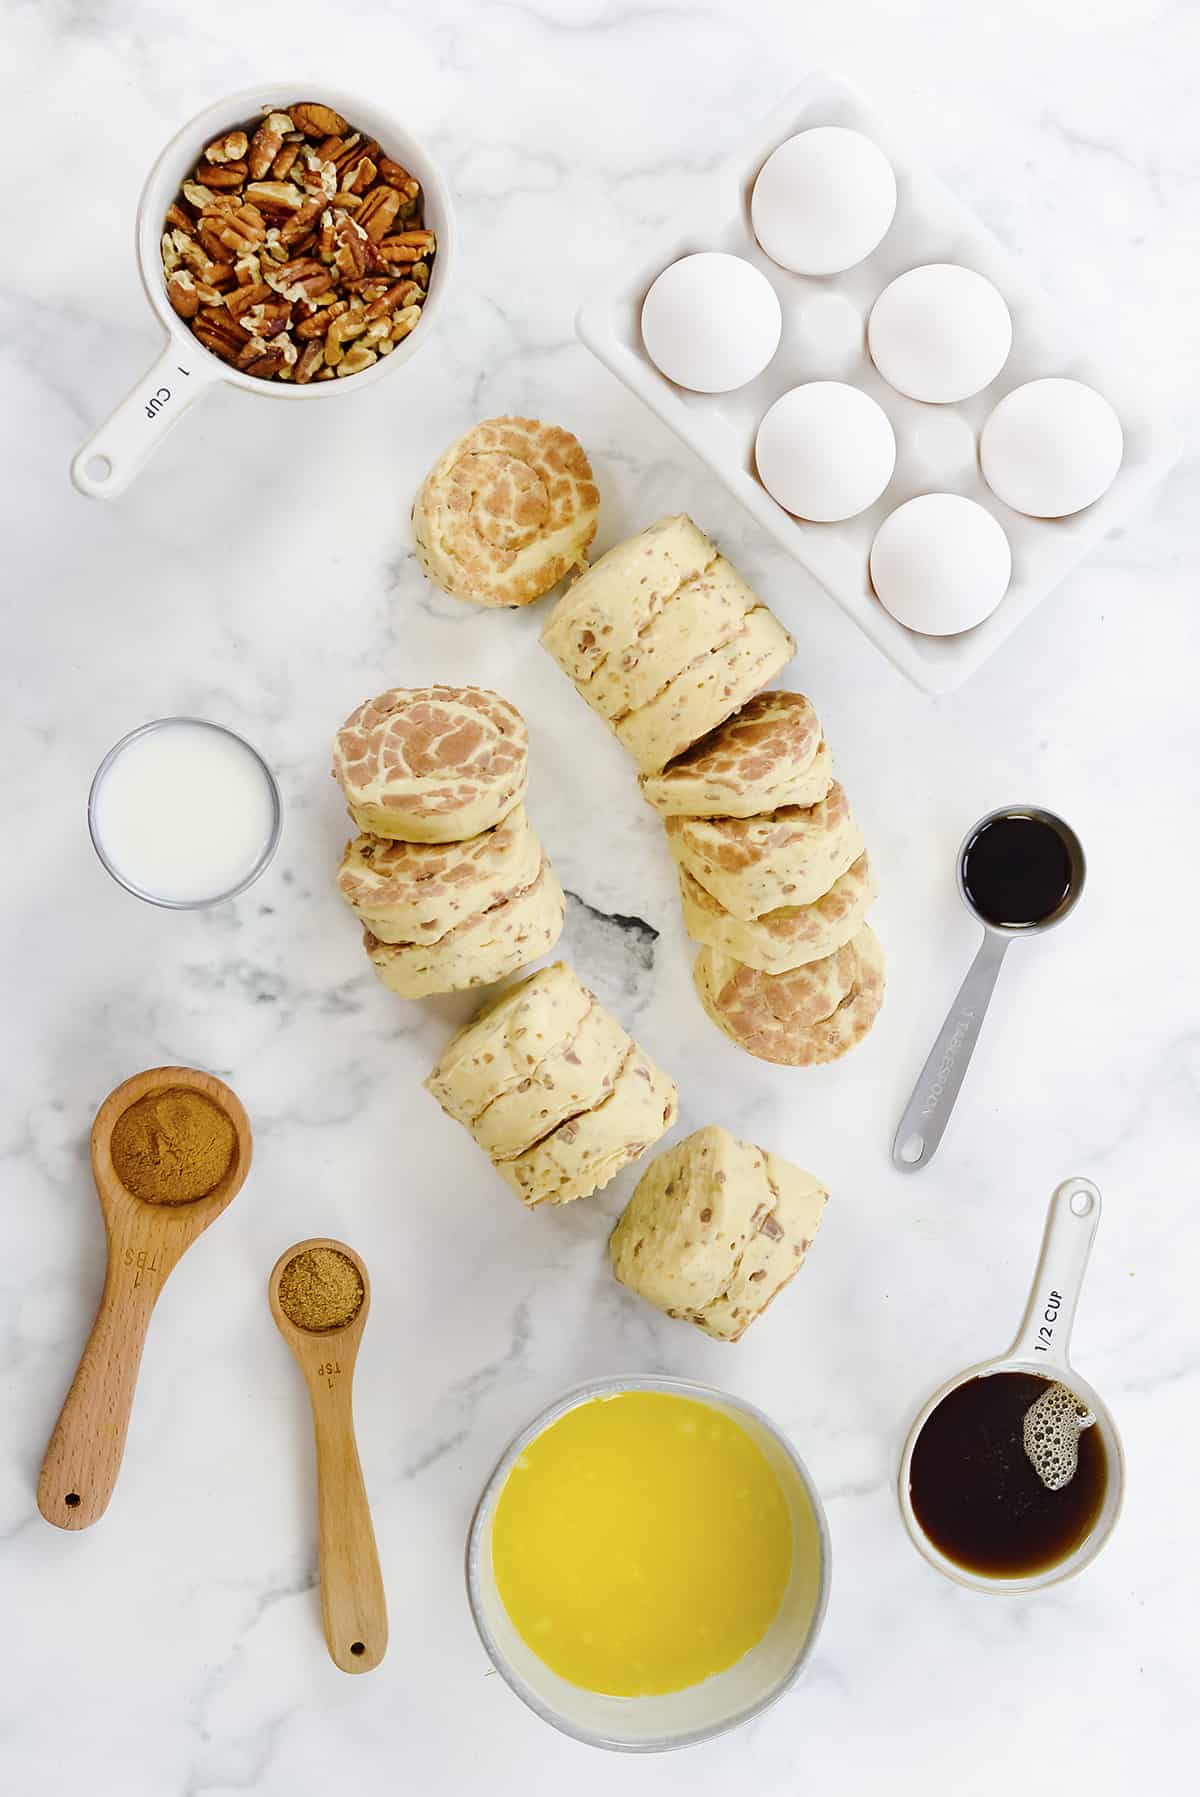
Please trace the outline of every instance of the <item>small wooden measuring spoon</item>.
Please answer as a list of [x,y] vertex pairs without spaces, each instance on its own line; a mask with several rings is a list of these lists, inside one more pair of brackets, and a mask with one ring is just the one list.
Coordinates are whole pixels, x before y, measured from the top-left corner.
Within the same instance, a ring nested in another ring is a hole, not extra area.
[[[247,1115],[233,1091],[213,1075],[189,1068],[161,1067],[135,1075],[109,1094],[97,1113],[91,1136],[91,1164],[108,1240],[106,1276],[95,1321],[44,1456],[37,1492],[38,1508],[45,1519],[60,1528],[78,1530],[97,1522],[107,1508],[119,1473],[146,1331],[163,1284],[185,1251],[230,1203],[246,1179],[252,1156],[252,1135]],[[195,1091],[218,1105],[234,1128],[235,1142],[227,1172],[208,1194],[186,1203],[151,1202],[137,1197],[122,1184],[112,1163],[111,1140],[117,1120],[138,1101],[154,1093],[181,1089]]]
[[[353,1371],[371,1300],[367,1271],[359,1256],[345,1244],[329,1238],[313,1238],[295,1244],[280,1257],[270,1275],[268,1291],[271,1314],[304,1374],[311,1404],[317,1455],[320,1583],[323,1627],[330,1656],[342,1671],[356,1674],[375,1668],[385,1655],[388,1631],[386,1602],[373,1527],[356,1444],[352,1410]],[[300,1319],[304,1312],[285,1281],[282,1299],[280,1288],[284,1273],[304,1256],[317,1256],[309,1265],[319,1274],[320,1256],[330,1254],[350,1263],[361,1281],[361,1295],[334,1313],[330,1322],[313,1328]]]

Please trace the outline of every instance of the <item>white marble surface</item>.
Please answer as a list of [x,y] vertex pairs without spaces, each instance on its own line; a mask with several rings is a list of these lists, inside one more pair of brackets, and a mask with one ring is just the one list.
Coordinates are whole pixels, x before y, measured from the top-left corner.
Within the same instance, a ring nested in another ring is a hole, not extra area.
[[[7,509],[4,1235],[0,1272],[0,1577],[4,1614],[0,1786],[7,1792],[229,1797],[235,1792],[592,1793],[860,1792],[1167,1791],[1194,1757],[1196,1122],[1200,1066],[1193,959],[1195,706],[1194,459],[957,695],[936,703],[917,694],[572,338],[579,298],[690,194],[696,176],[811,65],[847,73],[1115,354],[1140,361],[1196,447],[1197,9],[1133,0],[675,5],[533,0],[528,4],[152,5],[148,0],[9,0],[6,25],[7,259],[0,344]],[[579,968],[682,1084],[684,1128],[717,1118],[821,1172],[835,1194],[809,1265],[787,1298],[733,1350],[657,1317],[610,1283],[603,1241],[632,1179],[561,1215],[525,1216],[419,1084],[465,1001],[407,1007],[373,982],[330,880],[346,827],[327,773],[329,733],[358,699],[387,684],[438,678],[495,684],[525,708],[533,734],[533,814],[575,903],[566,946]],[[467,423],[509,409],[572,426],[593,455],[603,495],[602,546],[668,510],[689,508],[788,619],[800,642],[792,677],[820,706],[884,882],[876,922],[890,957],[890,995],[876,1033],[841,1066],[796,1074],[741,1058],[699,1013],[664,846],[624,758],[537,646],[538,615],[481,615],[431,591],[412,559],[406,511],[425,465]],[[780,1707],[736,1736],[668,1761],[614,1763],[545,1729],[488,1671],[461,1593],[461,1544],[476,1492],[508,1435],[565,1386],[594,1374],[664,1368],[747,1393],[791,1431],[826,1497],[836,1554],[833,1606],[809,1677]],[[304,66],[401,109],[443,156],[460,201],[464,251],[452,314],[404,375],[342,405],[289,412],[223,391],[183,422],[127,497],[109,508],[70,491],[68,456],[159,346],[131,257],[132,213],[146,166],[175,125],[220,93]],[[1034,1599],[974,1597],[938,1579],[902,1535],[892,1484],[907,1420],[934,1382],[1007,1341],[1022,1303],[1050,1187],[1069,1171],[1094,1176],[1107,1202],[1075,1338],[1078,1366],[1112,1402],[1129,1450],[1128,1510],[1108,1550],[1080,1581]],[[104,1092],[137,1068],[172,1059],[214,1067],[238,1087],[258,1131],[252,1180],[172,1281],[151,1332],[123,1474],[104,1523],[77,1537],[50,1530],[33,1509],[36,1468],[100,1291],[103,1241],[86,1165],[86,1130]],[[152,714],[206,713],[252,735],[282,775],[288,826],[277,866],[247,898],[209,916],[154,913],[114,887],[91,857],[82,815],[89,774],[111,740]],[[377,1674],[353,1681],[332,1669],[319,1634],[308,1418],[299,1380],[266,1312],[265,1275],[288,1242],[318,1231],[348,1238],[369,1261],[376,1294],[357,1381],[360,1433],[392,1611],[392,1648]],[[976,814],[1013,798],[1060,808],[1088,845],[1091,885],[1071,925],[1014,955],[959,1113],[937,1163],[907,1182],[886,1161],[892,1124],[975,943],[950,878],[957,839]]]

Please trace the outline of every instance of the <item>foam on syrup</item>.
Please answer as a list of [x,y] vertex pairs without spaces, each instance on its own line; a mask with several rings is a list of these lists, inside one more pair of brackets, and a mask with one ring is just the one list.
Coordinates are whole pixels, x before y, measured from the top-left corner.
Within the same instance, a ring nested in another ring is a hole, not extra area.
[[1052,1382],[1025,1413],[1023,1428],[1024,1450],[1043,1485],[1050,1491],[1060,1491],[1073,1480],[1078,1467],[1078,1443],[1080,1432],[1096,1423],[1096,1416],[1061,1382]]

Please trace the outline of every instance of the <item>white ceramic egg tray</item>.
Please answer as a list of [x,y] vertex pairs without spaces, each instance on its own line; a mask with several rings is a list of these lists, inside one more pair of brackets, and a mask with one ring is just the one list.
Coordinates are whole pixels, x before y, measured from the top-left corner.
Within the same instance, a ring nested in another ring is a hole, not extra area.
[[[849,87],[817,73],[793,91],[705,182],[694,221],[667,230],[617,286],[591,300],[577,315],[577,332],[592,352],[691,447],[767,531],[807,569],[901,671],[929,694],[950,692],[970,676],[1095,544],[1130,514],[1178,456],[1180,445],[1172,426],[1148,413],[1135,384],[1088,355],[1069,316],[1024,273],[1019,263],[932,173],[915,160]],[[792,274],[769,260],[753,238],[749,206],[754,180],[771,150],[794,134],[817,125],[845,125],[871,138],[889,158],[899,185],[895,219],[878,247],[866,260],[842,274],[816,278]],[[1002,293],[1013,317],[1013,348],[1002,372],[988,388],[962,403],[935,406],[908,399],[886,384],[866,353],[865,325],[874,299],[893,278],[914,266],[941,261],[960,263],[988,277]],[[1075,516],[1046,522],[1016,513],[991,494],[978,463],[978,432],[997,401],[1018,384],[1053,374],[1078,379],[1102,392],[1119,414],[1124,432],[1123,466],[1105,496]],[[904,501],[931,490],[961,493],[982,503],[1002,523],[1011,544],[1014,572],[997,611],[971,630],[943,638],[920,636],[895,621],[874,596],[867,569],[871,543],[883,518]],[[897,461],[892,481],[874,506],[842,524],[813,524],[794,518],[771,498],[754,473],[753,446],[758,423],[774,400],[793,386],[814,379],[837,379],[859,385],[883,407],[896,431]],[[781,345],[763,374],[734,392],[706,396],[681,389],[659,373],[641,345],[640,312],[647,289],[663,268],[688,253],[714,249],[740,254],[766,274],[779,296],[784,317]],[[786,623],[789,605],[769,599]]]

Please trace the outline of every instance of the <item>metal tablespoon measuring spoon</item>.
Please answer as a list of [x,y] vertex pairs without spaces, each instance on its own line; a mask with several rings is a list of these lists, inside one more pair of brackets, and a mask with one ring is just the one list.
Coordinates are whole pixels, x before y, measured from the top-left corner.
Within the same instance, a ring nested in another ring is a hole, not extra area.
[[926,1165],[936,1152],[963,1083],[1006,952],[1014,938],[1039,935],[1062,921],[1073,909],[1083,889],[1087,864],[1079,838],[1060,817],[1030,805],[995,810],[976,823],[961,844],[957,864],[957,884],[962,901],[984,926],[984,939],[919,1077],[894,1138],[891,1160],[898,1171],[913,1172]]

